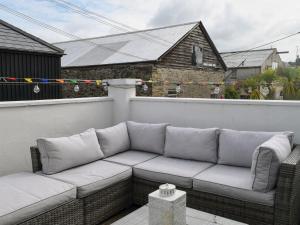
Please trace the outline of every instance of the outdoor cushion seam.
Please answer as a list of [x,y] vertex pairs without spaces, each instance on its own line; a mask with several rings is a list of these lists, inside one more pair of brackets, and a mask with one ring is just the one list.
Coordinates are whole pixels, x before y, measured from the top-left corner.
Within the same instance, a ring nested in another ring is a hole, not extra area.
[[193,175],[193,179],[197,176],[209,169],[215,166],[216,165],[218,164],[212,164],[212,165],[208,167],[202,171],[198,173],[194,176]]
[[30,206],[36,205],[37,204],[41,202],[57,196],[62,195],[67,192],[72,191],[72,189],[75,189],[76,192],[76,187],[73,187],[73,188],[63,192],[56,195],[51,196],[44,199],[38,201],[33,204],[26,206],[23,207],[13,211],[14,212],[11,212],[2,216],[0,216],[1,217],[3,217],[14,213]]
[[[190,185],[180,185],[182,184],[178,185],[176,186],[179,186],[183,188],[188,188],[192,189],[193,185],[193,183]],[[150,179],[146,178],[142,178],[140,179],[144,179],[148,181],[162,183],[164,182],[159,181],[149,178]]]
[[134,166],[144,163],[156,158],[162,156],[160,155],[156,155],[156,156],[152,158],[147,160],[140,163],[138,163],[135,165]]
[[254,170],[254,177],[252,185],[252,191],[254,189],[254,185],[256,180],[257,168],[259,155],[261,154],[261,151],[259,147],[258,152],[256,162]]
[[131,165],[119,162],[114,161],[110,161],[106,159],[104,159],[105,161],[110,162],[116,163],[122,165],[127,166],[131,166],[132,167],[146,162],[151,160],[160,156],[161,155],[158,155],[154,156],[154,157],[141,162]]
[[187,177],[183,176],[174,174],[162,172],[158,172],[145,169],[137,168],[133,168],[136,169],[137,169],[150,172],[155,172],[156,173],[169,175],[176,176],[183,178],[191,178],[193,177],[189,177],[185,176]]
[[[230,198],[231,198],[242,201],[250,203],[254,203],[248,200],[242,200],[237,198],[233,196],[230,196],[226,194],[217,194],[211,191],[205,191],[198,189],[200,191],[205,192],[216,195],[223,196]],[[238,189],[241,190],[251,191],[252,190],[239,188],[237,187],[233,187]],[[258,203],[258,204],[270,206],[274,206],[274,204],[270,205],[271,204],[266,204]],[[208,183],[217,184],[212,182],[207,181],[203,181]],[[233,186],[223,185],[226,186],[231,187]],[[195,189],[194,185],[193,184],[193,189]],[[219,185],[221,185],[220,183]]]
[[228,185],[218,183],[210,181],[202,180],[195,178],[193,178],[193,183],[195,179],[197,181],[206,182],[212,184],[217,184],[218,185],[230,187],[235,188],[242,190],[252,191],[254,190],[242,188]]
[[110,177],[102,179],[103,180],[100,180],[87,184],[80,186],[77,187],[83,187],[91,185],[97,183],[101,181],[105,181],[106,180],[114,177],[129,171],[131,168],[128,169],[118,174],[116,174]]
[[273,153],[271,156],[271,161],[269,165],[268,172],[268,176],[267,180],[268,178],[266,187],[265,191],[269,190],[270,186],[269,187],[270,183],[270,175],[272,163],[273,157]]

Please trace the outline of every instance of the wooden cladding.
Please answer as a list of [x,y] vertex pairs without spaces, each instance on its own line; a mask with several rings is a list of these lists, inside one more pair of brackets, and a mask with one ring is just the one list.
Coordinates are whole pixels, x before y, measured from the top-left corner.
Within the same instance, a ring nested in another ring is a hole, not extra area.
[[201,27],[197,27],[184,38],[178,45],[162,58],[158,65],[162,66],[178,68],[182,68],[195,69],[201,65],[193,65],[193,46],[197,46],[203,50],[203,65],[215,65],[219,68],[222,68],[218,58],[200,28]]
[[[40,54],[29,53],[25,52],[9,51],[0,50],[0,77],[13,77],[24,78],[28,77],[33,78],[60,78],[60,56],[56,55]],[[36,95],[33,90],[35,84],[20,84],[6,83],[4,84],[0,84],[0,101],[10,101],[29,100],[52,99],[60,98],[61,97],[59,85],[55,84],[39,84],[40,92]]]

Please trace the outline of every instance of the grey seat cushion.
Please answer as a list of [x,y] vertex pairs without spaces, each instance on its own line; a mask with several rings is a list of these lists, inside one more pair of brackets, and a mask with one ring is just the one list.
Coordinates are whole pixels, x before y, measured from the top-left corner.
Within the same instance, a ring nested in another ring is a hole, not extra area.
[[131,146],[130,148],[134,150],[138,150],[143,151],[150,152],[162,155],[164,150],[165,141],[166,127],[169,124],[157,124],[143,123],[139,123],[131,121],[128,121],[127,124],[128,131],[130,139]]
[[166,130],[166,139],[165,144],[164,155],[168,157],[173,157],[183,159],[190,159],[194,160],[210,162],[215,163],[217,162],[217,157],[218,135],[219,129],[215,128],[204,129],[176,127],[168,126]]
[[111,162],[118,163],[124,165],[133,166],[144,162],[154,158],[158,156],[157,154],[139,151],[130,150],[130,151],[123,152],[118,154],[104,159],[105,160]]
[[252,156],[255,150],[258,146],[272,137],[277,134],[283,134],[288,136],[291,143],[293,142],[293,132],[271,132],[249,131],[239,131],[226,129],[222,129],[220,133],[219,142],[219,155],[218,164],[237,166],[246,167],[251,167],[252,163]]
[[73,185],[65,183],[39,175],[24,172],[1,177],[0,180],[0,224],[4,225],[15,225],[48,211],[62,204],[64,204],[76,198],[76,189]]
[[129,134],[128,136],[127,126],[125,122],[121,123],[120,123],[115,126],[104,129],[97,129],[96,132],[97,136],[99,140],[99,143],[104,154],[104,157],[108,157],[127,150],[129,149],[130,145]]
[[235,199],[248,202],[261,204],[269,206],[273,206],[274,202],[275,190],[265,193],[260,192],[256,192],[252,190],[252,183],[251,172],[250,168],[238,167],[222,165],[215,165],[194,177],[193,182],[193,189],[204,192],[210,193]]
[[251,170],[253,179],[253,184],[252,189],[256,191],[267,192],[275,188],[279,172],[281,162],[282,162],[288,157],[291,152],[291,147],[290,143],[288,139],[285,135],[276,135],[270,139],[259,146],[255,151],[253,155],[253,158]]
[[134,166],[133,170],[134,176],[147,180],[156,182],[165,183],[171,183],[177,186],[187,188],[192,188],[192,178],[199,173],[213,165],[212,163],[194,161],[181,159],[163,157],[162,155],[158,157],[150,160],[140,164]]
[[90,129],[85,132],[67,137],[51,138],[41,138],[37,140],[37,144],[41,155],[42,169],[44,174],[52,174],[60,172],[64,170],[68,169],[95,161],[104,157],[103,152],[101,151],[97,136],[94,129]]
[[101,160],[92,163],[75,168],[52,175],[47,176],[56,179],[72,184],[77,187],[77,193],[78,199],[94,193],[102,189],[114,184],[131,177],[132,173],[132,168],[127,166],[117,164]]

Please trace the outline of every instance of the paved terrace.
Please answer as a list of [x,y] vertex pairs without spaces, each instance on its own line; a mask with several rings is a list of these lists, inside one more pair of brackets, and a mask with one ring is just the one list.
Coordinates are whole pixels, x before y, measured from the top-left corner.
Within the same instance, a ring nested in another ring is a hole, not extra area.
[[262,130],[266,131],[283,130],[291,130],[296,133],[295,142],[300,144],[300,128],[299,124],[300,102],[286,101],[265,101],[198,99],[182,99],[139,97],[135,97],[135,80],[128,79],[110,80],[109,97],[34,101],[18,102],[0,102],[0,176],[21,171],[32,171],[29,147],[33,144],[38,137],[56,137],[78,133],[92,127],[97,128],[104,128],[125,120],[132,120],[142,122],[167,122],[177,126],[206,128],[211,127],[229,128],[243,130]]

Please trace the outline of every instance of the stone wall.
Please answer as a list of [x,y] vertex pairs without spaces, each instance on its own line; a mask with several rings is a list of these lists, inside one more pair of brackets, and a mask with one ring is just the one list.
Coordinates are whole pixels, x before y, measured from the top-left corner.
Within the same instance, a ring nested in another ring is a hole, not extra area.
[[[181,86],[181,92],[178,97],[203,98],[210,98],[213,88],[214,90],[214,85],[185,84],[192,81],[195,82],[222,82],[224,78],[224,74],[225,74],[223,70],[207,69],[195,69],[191,70],[187,69],[176,69],[156,67],[153,71],[152,78],[154,81],[157,80],[162,81],[157,83],[155,81],[152,86],[152,96],[158,97],[163,96],[168,96],[168,90],[176,87],[176,83],[186,83]],[[220,85],[221,91],[220,96],[225,88]]]
[[[129,64],[125,65],[97,66],[99,67],[71,68],[62,69],[62,78],[69,79],[75,78],[78,79],[87,79],[100,80],[122,78],[136,78],[144,80],[151,80],[158,81],[160,82],[148,83],[149,90],[146,94],[141,87],[137,85],[137,96],[154,96],[159,97],[168,96],[168,90],[176,87],[176,84],[181,82],[186,83],[190,81],[197,82],[222,82],[224,78],[224,70],[219,70],[206,68],[188,69],[177,69],[152,65],[152,64],[139,64],[131,65]],[[74,90],[74,84],[65,84],[62,89],[62,94],[63,98],[90,97],[106,96],[108,94],[103,90],[102,86],[97,86],[94,84],[80,84],[80,91],[76,93]],[[214,88],[215,87],[211,85],[187,84],[181,85],[182,91],[177,97],[207,98],[211,98],[211,93]],[[169,82],[166,85],[165,81]],[[221,87],[222,91],[223,87]]]
[[[140,79],[147,80],[151,79],[152,74],[153,66],[152,64],[126,64],[122,65],[117,65],[99,66],[89,67],[67,68],[63,68],[61,76],[64,79],[71,79],[73,78],[86,80],[90,79],[95,80],[115,79],[120,78],[136,78]],[[103,90],[102,86],[98,87],[94,84],[83,84],[79,85],[81,90],[78,93],[74,92],[74,84],[67,84],[62,86],[62,93],[63,98],[89,97],[94,97],[105,96],[108,94]],[[149,91],[144,94],[141,87],[137,87],[137,95],[151,95],[151,85],[149,85]]]

